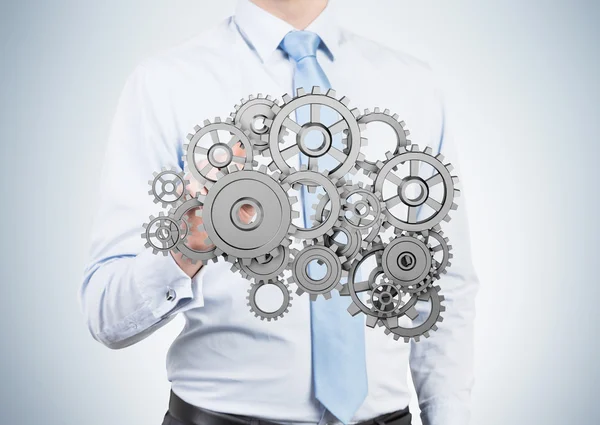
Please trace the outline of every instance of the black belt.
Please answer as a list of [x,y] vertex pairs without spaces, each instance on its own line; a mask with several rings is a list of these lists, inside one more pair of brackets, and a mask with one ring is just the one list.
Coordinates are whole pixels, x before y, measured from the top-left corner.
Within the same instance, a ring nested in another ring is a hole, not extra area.
[[[169,414],[178,421],[185,425],[281,425],[271,421],[250,417],[216,412],[194,406],[184,401],[171,390],[169,405]],[[385,414],[369,420],[361,422],[356,425],[410,425],[412,416],[409,411],[408,406],[407,408],[394,412]]]

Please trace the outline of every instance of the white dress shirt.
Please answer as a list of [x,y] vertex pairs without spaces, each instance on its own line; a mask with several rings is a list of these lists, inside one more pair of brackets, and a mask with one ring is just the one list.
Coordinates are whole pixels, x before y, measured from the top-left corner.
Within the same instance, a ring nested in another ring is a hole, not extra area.
[[[311,386],[311,350],[309,296],[295,296],[288,315],[277,321],[260,321],[249,312],[246,299],[249,282],[230,271],[231,264],[223,261],[205,266],[192,280],[181,271],[170,255],[165,257],[144,248],[141,224],[160,211],[147,193],[152,173],[166,166],[182,167],[182,146],[193,127],[208,118],[227,117],[241,98],[260,93],[276,96],[292,92],[293,64],[277,46],[292,27],[246,0],[240,0],[234,17],[194,38],[142,62],[128,80],[119,101],[108,144],[101,181],[97,215],[94,222],[90,257],[79,296],[93,337],[110,348],[122,348],[143,339],[181,312],[185,318],[186,326],[170,347],[166,367],[174,392],[189,403],[215,411],[254,416],[281,422],[322,423],[322,406],[315,400]],[[472,366],[474,299],[478,284],[471,262],[464,198],[459,198],[460,207],[442,228],[453,244],[454,259],[448,273],[440,281],[447,309],[438,331],[422,342],[406,344],[384,334],[381,328],[365,328],[369,394],[352,421],[361,421],[408,406],[409,400],[407,373],[410,366],[425,424],[446,425],[468,423],[470,391],[473,383]],[[438,83],[428,65],[404,53],[388,49],[338,26],[332,16],[335,12],[330,6],[306,29],[318,33],[326,47],[318,52],[318,60],[338,94],[350,97],[352,108],[388,108],[406,122],[413,143],[442,151],[455,166],[457,161]],[[373,139],[367,149],[376,149]]]

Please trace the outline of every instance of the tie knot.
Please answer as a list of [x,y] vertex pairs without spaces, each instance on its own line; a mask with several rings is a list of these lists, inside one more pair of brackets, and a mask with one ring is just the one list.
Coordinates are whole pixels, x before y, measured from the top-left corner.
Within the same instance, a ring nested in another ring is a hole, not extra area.
[[321,41],[320,37],[315,33],[308,31],[291,31],[285,35],[280,45],[283,51],[284,51],[297,62],[306,57],[311,56],[315,56]]

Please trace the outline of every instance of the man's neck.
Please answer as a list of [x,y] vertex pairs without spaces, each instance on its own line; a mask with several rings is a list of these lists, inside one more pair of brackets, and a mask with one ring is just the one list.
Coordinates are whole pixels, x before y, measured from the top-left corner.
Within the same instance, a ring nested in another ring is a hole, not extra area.
[[317,18],[327,5],[328,0],[250,0],[256,5],[273,15],[285,21],[298,30],[303,30],[313,21]]

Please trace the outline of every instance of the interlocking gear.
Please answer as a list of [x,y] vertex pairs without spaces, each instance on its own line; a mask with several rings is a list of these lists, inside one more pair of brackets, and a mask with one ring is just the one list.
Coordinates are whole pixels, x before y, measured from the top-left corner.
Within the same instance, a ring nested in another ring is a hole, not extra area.
[[[326,94],[321,94],[319,87],[314,87],[310,93],[306,93],[301,87],[297,91],[297,96],[293,98],[288,95],[283,96],[283,106],[275,105],[271,108],[275,114],[269,134],[262,137],[268,142],[272,162],[270,166],[270,170],[279,170],[283,173],[291,174],[297,163],[290,161],[301,152],[308,157],[308,169],[315,171],[319,171],[331,179],[339,179],[350,173],[355,173],[358,169],[357,161],[362,161],[365,157],[360,151],[362,143],[367,141],[361,138],[359,125],[356,119],[359,114],[358,109],[348,109],[349,100],[344,96],[338,101],[335,91],[330,89]],[[324,106],[339,114],[340,119],[331,125],[324,124],[321,119],[321,110]],[[309,121],[301,125],[293,119],[297,110],[303,107],[310,107],[310,117]],[[319,169],[319,159],[326,156],[333,158],[338,165],[331,170]],[[321,144],[316,147],[306,142],[306,135],[315,132],[321,134]],[[290,132],[295,134],[295,143],[283,149],[284,141],[283,135]],[[342,133],[345,148],[341,150],[334,145],[334,135]]]
[[300,189],[303,184],[314,189],[318,186],[323,188],[325,195],[319,193],[316,197],[321,198],[326,195],[331,201],[331,209],[328,217],[321,222],[314,223],[315,225],[309,228],[305,228],[292,224],[292,232],[295,237],[299,239],[317,239],[322,241],[324,236],[333,234],[333,228],[341,223],[343,211],[342,207],[341,196],[344,190],[345,180],[331,179],[317,172],[301,168],[301,171],[294,171],[283,179],[282,184],[289,188]]
[[[233,125],[231,118],[222,123],[219,117],[212,123],[208,120],[204,120],[204,127],[196,126],[194,134],[188,134],[189,143],[183,146],[186,153],[183,157],[186,166],[197,181],[210,188],[217,178],[216,173],[220,170],[228,168],[232,164],[238,164],[238,169],[248,164],[253,165],[253,149],[247,133]],[[237,144],[244,151],[244,155],[235,155],[234,149]],[[230,134],[228,140],[222,142],[218,132]]]
[[433,253],[430,247],[426,245],[421,235],[414,235],[402,234],[391,241],[386,247],[382,255],[382,266],[386,276],[408,293],[422,293],[431,283],[434,270],[433,265]]
[[[277,320],[285,315],[284,314],[289,312],[289,307],[291,307],[291,301],[292,299],[291,292],[288,285],[280,280],[276,280],[271,282],[258,282],[252,283],[247,296],[248,303],[246,304],[250,307],[250,311],[262,320],[268,319],[266,321]],[[276,287],[282,292],[282,303],[280,307],[273,311],[268,311],[260,308],[256,299],[258,290],[267,286],[268,284]]]
[[[298,287],[296,294],[301,295],[304,293],[308,293],[314,302],[320,294],[326,299],[331,298],[331,293],[334,289],[338,291],[342,289],[341,278],[346,275],[341,264],[347,260],[343,257],[339,257],[333,249],[320,244],[314,245],[305,244],[304,248],[301,251],[293,250],[294,260],[292,264],[292,276],[288,282],[295,283]],[[309,269],[309,264],[313,261],[324,267],[323,276],[310,276]]]
[[[243,170],[237,170],[235,166],[220,171],[217,180],[207,194],[197,197],[204,203],[203,216],[204,223],[199,228],[207,232],[209,242],[215,244],[217,255],[226,254],[231,261],[239,260],[243,263],[250,264],[253,258],[265,263],[267,255],[278,256],[280,245],[287,246],[292,242],[288,236],[292,227],[292,205],[287,193],[290,188],[287,183],[278,181],[267,174],[266,166],[254,171],[247,163]],[[255,215],[251,221],[245,222],[242,217],[242,208],[254,208]]]
[[[390,151],[386,154],[388,161],[376,163],[379,170],[371,174],[375,181],[374,186],[375,191],[382,194],[386,205],[384,225],[393,226],[399,229],[414,232],[427,230],[441,222],[450,220],[449,214],[450,210],[455,210],[457,206],[453,199],[459,195],[459,191],[454,188],[459,179],[451,174],[453,169],[451,164],[444,164],[444,157],[440,154],[433,156],[431,148],[427,147],[422,153],[416,145],[411,145],[410,151],[400,147],[398,155],[393,155]],[[420,163],[428,164],[436,171],[431,177],[425,178],[420,175]],[[418,208],[426,205],[433,211],[424,218],[418,219]],[[443,193],[438,201],[432,195],[433,187],[439,184],[443,184]],[[393,187],[392,196],[386,196],[383,185],[389,181]],[[397,167],[408,162],[409,170],[403,174],[396,174]],[[394,206],[403,205],[406,210],[402,216],[394,211]]]
[[262,136],[269,132],[275,114],[272,109],[279,102],[273,100],[268,94],[265,98],[260,92],[255,98],[252,94],[247,100],[242,99],[240,104],[235,106],[235,111],[230,115],[233,120],[233,123],[248,135],[253,145],[255,152],[261,152],[268,148],[268,143],[262,140]]
[[[440,225],[456,207],[454,200],[459,194],[451,167],[440,154],[434,156],[430,147],[422,151],[408,139],[406,124],[386,109],[365,110],[363,114],[348,107],[349,101],[330,90],[323,94],[317,86],[309,92],[298,88],[295,97],[284,95],[281,102],[260,94],[243,99],[225,121],[218,118],[196,127],[183,148],[185,173],[172,167],[153,174],[149,192],[156,204],[171,208],[167,217],[162,213],[144,225],[145,246],[155,254],[177,252],[192,262],[205,264],[222,258],[233,263],[230,269],[252,282],[247,297],[250,311],[262,320],[277,320],[288,312],[292,300],[289,284],[296,284],[296,294],[308,293],[312,302],[320,296],[329,299],[335,289],[352,300],[348,310],[351,315],[365,314],[367,327],[380,325],[397,340],[415,341],[435,330],[444,310],[439,286],[433,286],[450,267],[452,248]],[[366,158],[361,151],[368,141],[360,135],[370,123],[384,123],[393,129],[395,145],[382,161]],[[318,193],[309,228],[295,223],[300,214],[292,189]],[[283,295],[282,304],[271,311],[257,304],[257,291],[276,286]],[[350,177],[360,168],[372,182],[351,182]],[[415,307],[424,301],[432,306],[428,315]],[[308,158],[308,165],[297,168],[300,153]],[[302,250],[291,249],[293,239],[303,242]],[[191,193],[196,183],[208,190]],[[407,327],[405,319],[414,320],[414,327]],[[320,137],[320,145],[311,134],[316,132]],[[326,170],[324,164],[332,164],[332,169]],[[190,223],[202,223],[193,229]]]
[[148,183],[150,187],[148,194],[153,196],[153,200],[156,204],[160,203],[164,209],[170,206],[175,206],[184,201],[186,195],[185,188],[190,182],[184,178],[184,172],[179,172],[174,168],[168,169],[163,167],[161,171],[153,173],[153,180],[149,180]]
[[430,246],[434,256],[433,261],[433,276],[439,280],[441,274],[445,274],[447,272],[447,268],[451,266],[450,259],[454,258],[452,252],[451,254],[452,247],[449,243],[449,239],[445,236],[439,225],[437,225],[430,230],[423,232],[425,238],[424,242],[429,246]]
[[175,220],[170,217],[165,216],[163,212],[160,212],[158,217],[150,216],[150,220],[149,223],[144,223],[142,227],[146,230],[140,236],[146,240],[145,248],[152,248],[154,255],[160,252],[165,256],[176,247],[176,245],[182,241],[185,236],[185,232],[180,227],[179,221]]
[[265,262],[262,263],[255,259],[252,259],[249,264],[245,264],[242,262],[235,262],[230,270],[240,273],[242,277],[260,283],[270,283],[275,281],[282,277],[285,270],[289,270],[292,260],[290,250],[288,246],[280,246],[278,249],[279,253],[274,256],[268,254]]
[[[428,289],[428,291],[418,296],[417,301],[430,302],[430,310],[426,318],[419,325],[412,327],[406,327],[398,325],[390,325],[386,322],[383,323],[386,327],[385,332],[388,335],[392,334],[395,341],[403,337],[404,342],[408,342],[412,339],[417,342],[419,341],[421,336],[429,338],[430,332],[438,330],[437,323],[443,320],[441,313],[445,311],[445,307],[441,304],[445,297],[439,294],[440,290],[440,286],[435,286]],[[412,319],[414,322],[420,316],[416,309],[414,309],[417,314]]]
[[[201,229],[190,229],[185,218],[188,213],[192,213],[196,215],[202,211],[203,207],[203,202],[196,198],[189,198],[176,208],[172,209],[168,216],[179,223],[185,223],[186,235],[188,236],[175,245],[173,251],[180,253],[192,263],[195,264],[199,262],[206,265],[209,260],[216,261],[218,255],[215,245],[207,246],[207,250],[197,250],[190,247],[187,243],[190,234]],[[205,240],[204,242],[208,245],[209,241]]]
[[[376,122],[387,124],[393,131],[396,137],[396,148],[393,152],[393,155],[397,155],[402,147],[403,148],[411,144],[410,140],[408,138],[410,131],[406,129],[406,125],[404,121],[399,121],[399,117],[396,113],[392,115],[388,108],[381,112],[380,108],[374,108],[373,113],[369,109],[365,109],[364,114],[357,119],[358,123],[368,127],[368,124]],[[366,172],[378,172],[377,161],[370,161],[367,159],[358,162],[359,166]]]

